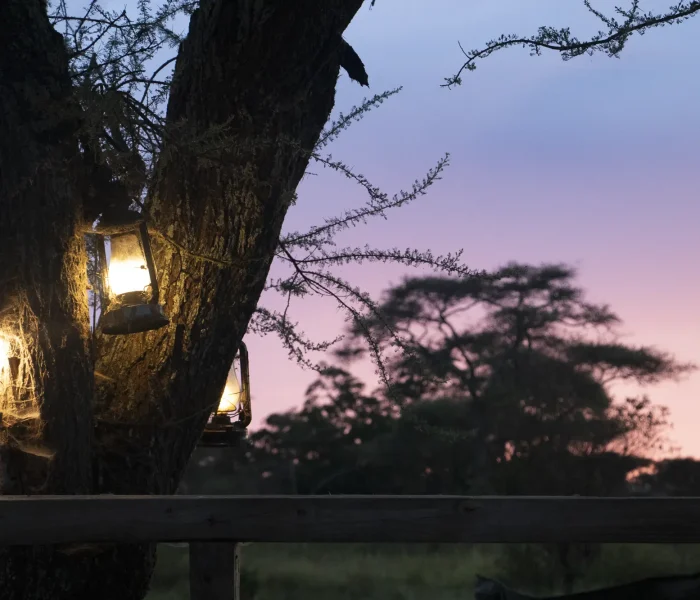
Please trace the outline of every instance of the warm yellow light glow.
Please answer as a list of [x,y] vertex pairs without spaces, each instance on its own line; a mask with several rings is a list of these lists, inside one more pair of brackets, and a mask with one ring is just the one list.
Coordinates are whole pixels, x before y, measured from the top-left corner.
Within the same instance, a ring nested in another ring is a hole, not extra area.
[[9,383],[10,377],[10,373],[9,360],[11,356],[11,348],[10,341],[0,333],[0,393],[3,393]]
[[240,390],[240,385],[233,368],[229,373],[225,387],[218,407],[216,412],[223,413],[234,412],[237,410],[240,400],[241,391]]
[[108,283],[112,293],[118,296],[125,293],[144,291],[151,283],[145,258],[138,235],[135,231],[122,234],[110,236],[110,258],[108,270]]
[[145,260],[136,258],[124,260],[112,258],[109,264],[108,275],[108,281],[110,289],[115,295],[119,295],[130,292],[143,291],[150,285],[150,276],[146,265]]
[[11,356],[11,348],[9,340],[0,333],[0,369],[6,368],[7,362]]

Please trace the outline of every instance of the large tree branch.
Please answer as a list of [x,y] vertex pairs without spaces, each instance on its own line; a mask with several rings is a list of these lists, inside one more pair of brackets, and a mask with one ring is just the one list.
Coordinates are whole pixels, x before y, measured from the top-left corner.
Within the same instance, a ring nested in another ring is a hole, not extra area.
[[[146,207],[152,225],[176,243],[153,240],[164,303],[173,324],[163,330],[116,339],[101,339],[98,369],[114,382],[101,385],[97,409],[102,424],[98,432],[101,490],[121,492],[172,492],[210,412],[216,404],[235,353],[264,286],[286,211],[333,105],[342,32],[361,5],[361,0],[274,2],[204,0],[192,18],[187,38],[180,48],[168,105],[166,141]],[[205,156],[188,141],[213,134],[219,136],[216,148]],[[128,444],[113,422],[135,423]],[[222,262],[198,260],[197,255],[207,256]]]

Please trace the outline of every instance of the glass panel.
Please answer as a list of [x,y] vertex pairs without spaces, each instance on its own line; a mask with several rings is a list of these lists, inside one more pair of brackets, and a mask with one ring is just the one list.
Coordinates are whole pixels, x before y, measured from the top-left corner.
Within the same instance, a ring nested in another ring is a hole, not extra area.
[[225,387],[217,410],[218,413],[227,413],[234,412],[237,410],[240,400],[241,393],[239,381],[234,367],[232,367],[229,372]]
[[110,236],[110,257],[108,271],[108,282],[112,293],[118,296],[130,292],[145,292],[151,283],[149,274],[141,244],[137,233],[130,232],[122,234]]

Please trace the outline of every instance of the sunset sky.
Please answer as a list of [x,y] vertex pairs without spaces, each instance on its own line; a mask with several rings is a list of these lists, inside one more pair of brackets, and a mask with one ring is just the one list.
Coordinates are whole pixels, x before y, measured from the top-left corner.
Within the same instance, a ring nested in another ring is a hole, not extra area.
[[[621,331],[625,342],[649,345],[674,353],[679,360],[700,363],[700,206],[697,195],[700,174],[697,151],[700,132],[700,79],[695,75],[700,44],[700,18],[633,37],[619,60],[598,54],[564,62],[553,52],[530,58],[528,49],[506,49],[480,62],[475,72],[465,74],[463,86],[450,90],[439,86],[461,66],[459,44],[472,50],[505,33],[533,35],[539,26],[569,27],[582,40],[602,27],[578,0],[378,0],[371,11],[367,0],[345,35],[364,61],[370,78],[370,91],[340,75],[335,113],[345,112],[368,96],[401,86],[403,90],[346,132],[329,151],[391,195],[420,178],[448,151],[452,165],[428,195],[378,221],[339,236],[339,245],[430,249],[436,255],[464,248],[464,262],[473,269],[492,269],[512,260],[529,263],[563,262],[576,266],[589,300],[609,304],[624,319]],[[269,413],[299,407],[316,373],[298,367],[275,336],[260,338],[248,334],[254,407],[253,427],[260,426]],[[300,230],[366,202],[363,189],[313,163],[285,223],[285,230]],[[645,390],[653,400],[672,409],[673,435],[683,454],[700,455],[700,372],[677,383],[668,383]],[[331,299],[307,298],[292,305],[291,316],[313,340],[334,338],[344,327],[344,316]],[[426,273],[393,266],[369,265],[344,269],[341,274],[379,299],[382,291],[406,275]],[[352,372],[375,387],[372,365],[359,366]],[[643,10],[664,11],[669,0],[642,0]],[[134,0],[104,0],[109,9],[133,8]],[[272,309],[282,307],[277,296],[264,293],[260,304]],[[594,7],[609,12],[615,3],[599,0]],[[182,17],[176,27],[186,32],[187,20]]]
[[[443,179],[414,204],[391,213],[389,218],[349,232],[338,241],[343,245],[430,249],[437,254],[464,248],[464,262],[474,269],[491,269],[511,260],[534,263],[565,262],[577,266],[589,300],[608,303],[624,320],[622,331],[627,342],[653,345],[672,352],[681,360],[700,362],[700,274],[697,261],[700,256],[697,150],[700,137],[700,79],[695,76],[700,40],[700,19],[633,38],[619,60],[599,55],[564,62],[554,53],[532,58],[526,49],[507,49],[481,62],[476,72],[465,74],[463,86],[450,90],[439,85],[461,65],[458,41],[471,50],[504,33],[533,34],[539,25],[571,26],[573,34],[583,38],[600,28],[579,0],[377,0],[375,8],[364,7],[345,35],[368,67],[370,92],[341,75],[335,109],[345,111],[366,96],[402,85],[404,90],[345,133],[329,151],[390,193],[408,187],[448,151],[452,162]],[[278,338],[248,336],[256,427],[268,413],[298,407],[315,375],[290,361]],[[299,203],[289,212],[286,230],[301,229],[366,201],[361,189],[313,164],[301,187]],[[653,400],[671,407],[675,438],[684,453],[700,456],[700,374],[646,390]],[[312,339],[334,338],[343,326],[343,315],[329,298],[293,303],[291,316]],[[342,274],[377,297],[411,270],[381,265],[345,269]],[[371,365],[354,372],[374,386]],[[664,10],[668,2],[643,1],[646,10]],[[260,303],[273,309],[281,306],[275,296],[265,295]],[[598,1],[599,10],[614,3]]]

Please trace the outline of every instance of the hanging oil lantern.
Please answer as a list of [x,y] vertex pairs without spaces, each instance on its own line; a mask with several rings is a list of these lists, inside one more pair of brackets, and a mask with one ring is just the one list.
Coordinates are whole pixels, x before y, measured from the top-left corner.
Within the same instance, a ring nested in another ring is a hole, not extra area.
[[[245,344],[241,342],[237,356],[229,372],[226,383],[217,407],[211,416],[206,426],[198,446],[208,447],[237,446],[246,435],[246,431],[251,421],[251,407],[250,382],[248,352]],[[236,370],[236,361],[240,375],[240,380]]]
[[169,324],[169,320],[159,302],[159,291],[148,231],[146,224],[139,213],[129,210],[125,218],[121,219],[119,223],[100,223],[97,230],[97,246],[98,264],[101,280],[100,298],[101,310],[100,326],[103,333],[114,335],[135,333],[158,329]]

